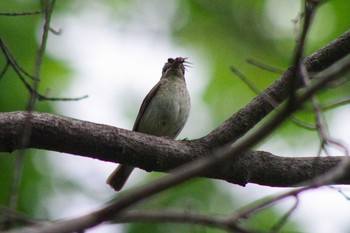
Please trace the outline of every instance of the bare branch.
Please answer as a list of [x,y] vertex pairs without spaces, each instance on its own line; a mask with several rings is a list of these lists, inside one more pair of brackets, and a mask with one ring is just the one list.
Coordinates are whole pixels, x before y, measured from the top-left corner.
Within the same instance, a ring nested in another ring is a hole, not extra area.
[[304,5],[303,24],[301,30],[300,35],[297,36],[295,50],[293,58],[293,66],[291,70],[291,82],[289,88],[288,86],[289,92],[289,98],[287,103],[286,108],[291,108],[291,109],[295,108],[296,100],[295,102],[296,93],[301,81],[304,85],[302,78],[303,72],[303,68],[305,68],[305,64],[303,62],[304,55],[304,51],[306,46],[306,40],[316,9],[318,2],[308,1],[310,0],[305,0]]
[[249,231],[242,228],[236,223],[228,222],[226,221],[227,217],[217,217],[212,215],[208,216],[199,214],[195,214],[184,212],[171,212],[163,211],[159,212],[153,211],[142,212],[138,211],[126,211],[121,214],[114,219],[113,218],[113,222],[121,223],[138,222],[142,221],[146,221],[156,222],[154,221],[163,222],[182,223],[191,224],[195,224],[212,227],[221,228],[224,230],[232,231],[242,233],[248,233]]
[[18,225],[18,224],[23,225],[32,225],[40,223],[39,221],[36,221],[30,218],[29,218],[22,214],[17,212],[14,210],[4,206],[0,205],[0,213],[1,213],[7,217],[7,219],[1,219],[0,223],[2,227],[1,229],[6,229],[6,226],[14,223]]
[[337,107],[345,105],[350,103],[350,97],[348,97],[343,99],[342,99],[330,102],[331,103],[326,103],[321,105],[321,109],[325,111],[330,110]]
[[247,63],[255,66],[263,70],[264,70],[275,73],[280,74],[282,75],[284,72],[284,70],[264,63],[256,60],[252,58],[247,58],[246,61]]
[[0,74],[0,78],[1,80],[7,71],[10,65],[8,61],[7,61],[5,65]]
[[295,211],[299,204],[299,200],[298,196],[295,196],[295,202],[294,204],[286,214],[271,228],[272,232],[278,232],[286,223],[294,211]]
[[43,11],[33,11],[31,12],[0,12],[0,16],[23,16],[38,15],[43,13]]
[[[211,152],[207,148],[197,141],[176,141],[169,139],[156,137],[109,126],[49,114],[32,112],[32,131],[28,147],[68,153],[112,162],[128,164],[149,171],[157,171],[166,172],[198,158],[209,156]],[[319,175],[336,166],[340,162],[342,157],[317,158],[311,157],[283,157],[273,155],[267,152],[257,151],[252,151],[237,155],[230,161],[204,173],[200,176],[224,180],[231,183],[242,185],[249,183],[255,183],[263,185],[285,187],[292,186]],[[8,113],[0,113],[0,151],[9,152],[19,149],[18,139],[25,121],[26,112],[12,112]],[[346,184],[350,183],[350,176],[339,182]]]

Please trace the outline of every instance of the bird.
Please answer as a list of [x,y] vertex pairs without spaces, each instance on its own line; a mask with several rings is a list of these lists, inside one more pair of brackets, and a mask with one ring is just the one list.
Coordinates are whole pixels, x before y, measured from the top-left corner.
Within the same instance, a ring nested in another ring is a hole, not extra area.
[[[190,96],[186,86],[185,75],[186,65],[189,63],[186,58],[179,57],[175,58],[168,58],[162,69],[162,74],[160,79],[156,85],[149,91],[142,103],[137,116],[132,130],[138,132],[161,137],[165,137],[175,139],[181,131],[186,123],[190,112],[191,105]],[[111,174],[106,181],[115,191],[120,191],[135,168],[129,165],[120,164]]]

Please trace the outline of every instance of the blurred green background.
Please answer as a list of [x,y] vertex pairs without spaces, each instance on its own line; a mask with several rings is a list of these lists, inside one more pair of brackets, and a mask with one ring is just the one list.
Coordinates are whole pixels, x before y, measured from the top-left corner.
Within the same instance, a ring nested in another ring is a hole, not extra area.
[[[52,28],[64,30],[61,36],[50,35],[49,51],[46,55],[41,71],[40,93],[52,96],[75,97],[92,93],[87,89],[78,90],[71,87],[84,87],[85,80],[80,73],[76,71],[76,65],[69,56],[75,52],[64,46],[70,43],[72,47],[85,46],[87,56],[98,56],[93,53],[94,43],[84,44],[89,40],[82,28],[91,30],[106,35],[105,28],[110,28],[112,37],[121,34],[121,39],[133,37],[135,51],[130,54],[137,54],[138,46],[148,46],[145,51],[161,50],[164,39],[173,47],[193,54],[193,67],[189,68],[188,75],[201,71],[206,77],[202,79],[188,80],[192,87],[201,85],[194,109],[207,109],[201,117],[197,110],[193,114],[199,119],[203,118],[200,129],[194,120],[186,126],[187,130],[181,135],[190,139],[202,136],[214,128],[253,99],[255,95],[247,86],[230,72],[229,67],[235,66],[249,78],[259,89],[263,90],[281,75],[265,71],[244,62],[246,58],[252,58],[267,64],[283,69],[287,68],[291,63],[299,23],[293,23],[300,12],[302,1],[282,0],[269,0],[265,1],[251,0],[242,1],[234,0],[211,1],[213,0],[145,1],[136,0],[124,1],[110,1],[104,0],[97,3],[93,1],[57,1],[52,21]],[[19,210],[29,216],[41,219],[67,217],[71,216],[58,206],[70,205],[68,196],[73,196],[82,203],[94,201],[93,207],[99,206],[111,196],[111,190],[95,190],[77,179],[61,176],[51,159],[59,153],[48,155],[46,151],[27,149],[22,180],[20,189]],[[234,186],[203,179],[196,179],[159,195],[138,208],[145,209],[183,209],[187,211],[222,215],[229,214],[246,203],[258,197],[255,193],[250,200],[244,197],[244,188],[237,193]],[[4,40],[19,64],[32,74],[41,33],[42,19],[40,15],[14,17],[0,16],[0,37]],[[346,0],[328,1],[320,7],[310,33],[305,53],[309,54],[325,45],[350,28],[350,3]],[[315,155],[318,144],[317,134],[298,127],[288,121],[259,148],[274,151],[279,155]],[[25,110],[29,94],[13,71],[9,70],[0,81],[0,112]],[[130,224],[123,228],[116,228],[122,232],[221,232],[215,229],[189,225],[144,223],[140,224]],[[0,204],[4,206],[8,204],[13,176],[16,152],[0,154]],[[123,89],[120,96],[130,98],[131,102],[114,111],[113,106],[106,104],[106,108],[112,109],[112,114],[117,111],[127,119],[124,127],[130,128],[138,110],[143,93]],[[288,205],[283,208],[271,208],[252,218],[247,224],[255,229],[268,230],[273,226],[288,208]],[[71,114],[76,118],[94,120],[93,113],[89,113],[90,118],[83,114],[74,113],[74,109],[84,104],[84,101],[73,103],[38,102],[34,110],[69,115],[64,109],[68,107]],[[28,12],[40,9],[39,1],[15,1],[5,0],[0,2],[0,12]],[[338,88],[325,91],[319,97],[325,101],[332,100],[346,96],[349,91],[349,84],[347,83]],[[290,221],[283,229],[290,232],[304,229],[299,217]],[[74,18],[76,23],[74,30],[77,35],[82,34],[79,38],[65,38],[65,32]],[[134,57],[126,57],[123,64],[115,63],[121,66],[131,66],[140,69],[138,65],[132,64]],[[296,116],[309,122],[313,122],[313,114],[302,112]],[[93,229],[91,232],[115,232],[114,228]],[[0,67],[4,66],[6,61],[3,54],[0,58]],[[152,174],[144,180],[152,180],[160,174]],[[326,115],[331,119],[341,112]],[[104,89],[96,90],[95,95],[102,94]],[[160,56],[159,65],[167,59]],[[154,68],[159,74],[162,65]],[[99,57],[102,63],[109,58]],[[143,41],[151,41],[154,48]],[[68,161],[73,160],[72,156],[66,156]],[[60,40],[69,41],[58,45]],[[88,106],[92,112],[95,106]],[[350,228],[348,223],[344,223],[345,227]],[[101,115],[97,109],[95,115]],[[149,81],[151,86],[156,82]],[[101,68],[101,72],[109,74]],[[116,120],[114,125],[120,126]],[[86,172],[82,177],[90,175]]]

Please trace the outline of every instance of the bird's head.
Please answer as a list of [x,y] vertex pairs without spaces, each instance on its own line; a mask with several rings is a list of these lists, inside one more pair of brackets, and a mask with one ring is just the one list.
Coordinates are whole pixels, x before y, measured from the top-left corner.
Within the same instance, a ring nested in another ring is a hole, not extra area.
[[184,77],[186,65],[190,63],[186,61],[188,59],[186,58],[178,57],[176,58],[168,58],[168,60],[165,64],[162,70],[162,78],[172,76],[178,76],[184,78]]

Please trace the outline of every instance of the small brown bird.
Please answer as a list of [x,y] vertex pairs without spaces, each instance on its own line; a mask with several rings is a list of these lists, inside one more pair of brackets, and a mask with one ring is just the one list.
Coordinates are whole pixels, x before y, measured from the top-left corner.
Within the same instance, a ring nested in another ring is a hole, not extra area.
[[[188,118],[191,106],[190,101],[190,97],[187,89],[184,75],[185,73],[185,68],[186,58],[178,57],[174,59],[170,57],[162,70],[162,75],[160,81],[152,88],[143,101],[136,119],[133,129],[135,131],[156,136],[164,136],[172,138],[176,138],[177,136],[183,128]],[[134,168],[134,167],[127,165],[119,165],[109,177],[106,182],[116,191],[121,190]]]

